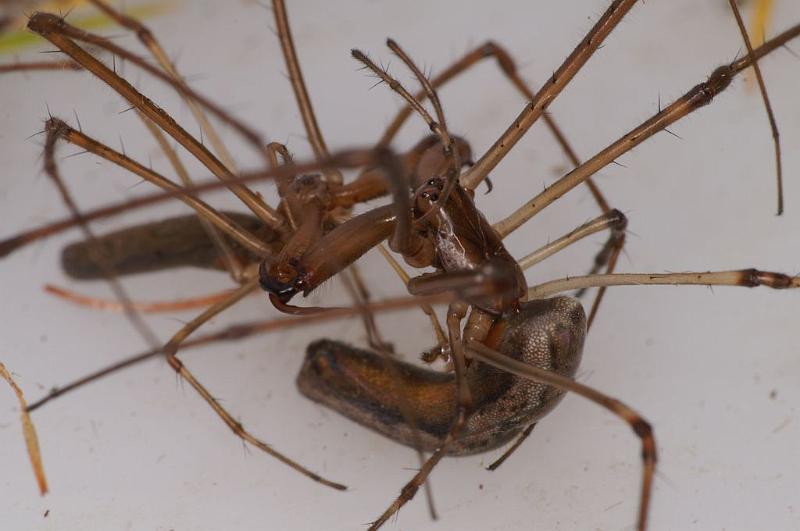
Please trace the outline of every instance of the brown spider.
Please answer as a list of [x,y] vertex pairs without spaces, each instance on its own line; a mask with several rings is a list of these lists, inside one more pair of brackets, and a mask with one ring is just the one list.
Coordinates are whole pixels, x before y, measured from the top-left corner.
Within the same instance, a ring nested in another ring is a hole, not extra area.
[[[78,393],[36,416],[55,494],[38,502],[15,482],[13,494],[24,519],[41,506],[63,525],[130,521],[133,527],[242,528],[351,528],[384,506],[417,465],[412,453],[295,397],[293,378],[308,339],[330,336],[358,341],[364,334],[354,319],[217,347],[211,355],[186,355],[193,370],[254,430],[301,462],[352,485],[353,493],[337,496],[255,454],[244,461],[236,441],[203,413],[202,403],[180,393],[159,362]],[[791,325],[798,295],[754,290],[643,287],[612,289],[589,336],[578,380],[618,397],[642,412],[657,430],[661,458],[651,519],[653,529],[718,526],[728,529],[792,528],[789,506],[800,471],[792,454],[798,433],[792,420],[798,364]],[[733,87],[693,118],[669,127],[680,139],[662,133],[602,171],[598,179],[608,198],[632,220],[622,271],[720,270],[751,266],[795,272],[799,256],[790,233],[798,226],[791,175],[797,163],[796,61],[789,53],[779,51],[762,63],[780,124],[785,153],[787,213],[775,219],[772,148],[760,101]],[[555,14],[550,6],[499,7],[354,5],[290,7],[295,40],[321,126],[333,149],[372,142],[398,105],[396,95],[380,87],[370,92],[347,52],[353,45],[379,56],[386,35],[396,37],[418,61],[440,68],[471,45],[492,37],[513,53],[527,79],[541,84],[607,5],[597,2]],[[511,460],[492,475],[480,470],[493,456],[444,460],[432,478],[434,493],[446,528],[614,528],[629,525],[636,504],[638,476],[635,441],[621,424],[571,395]],[[639,4],[551,109],[584,159],[658,109],[658,100],[671,101],[742,47],[734,24],[722,7]],[[184,49],[179,65],[183,74],[208,73],[193,84],[219,102],[243,105],[237,112],[290,146],[299,161],[309,156],[276,45],[265,29],[272,19],[261,8],[214,4],[151,23],[167,50]],[[118,315],[78,311],[32,289],[59,276],[57,254],[64,239],[5,260],[19,269],[3,274],[5,354],[9,367],[24,376],[28,388],[69,380],[141,347],[141,340]],[[46,100],[53,114],[68,116],[75,107],[83,127],[113,145],[118,131],[128,153],[146,161],[152,143],[120,100],[89,75],[61,73],[2,79],[7,88],[4,137],[13,139],[3,186],[6,225],[12,232],[64,213],[48,182],[30,177],[41,147],[21,140],[36,129]],[[441,91],[451,131],[467,136],[477,152],[486,149],[523,105],[488,63]],[[542,127],[535,127],[493,173],[494,191],[476,201],[490,220],[497,220],[565,172],[567,163]],[[508,240],[513,254],[520,256],[597,214],[588,194],[576,190]],[[102,204],[128,193],[126,176],[108,177],[111,167],[84,155],[63,162],[62,173],[76,180],[80,205]],[[174,297],[225,285],[217,274],[171,272],[125,281],[136,299]],[[412,312],[377,317],[379,327],[400,352],[414,354],[432,344],[426,321]],[[530,284],[584,272],[596,247],[583,244],[541,264],[528,275]],[[376,256],[363,265],[375,298],[403,293],[403,288]],[[402,528],[432,528],[421,502],[404,507],[397,524]],[[182,105],[147,80],[141,90],[180,117]],[[346,303],[335,283],[312,302],[327,306]],[[263,304],[251,300],[234,310],[239,321],[263,314]],[[420,121],[414,116],[398,146],[419,139]],[[166,338],[177,327],[172,319],[155,318],[153,326]],[[27,478],[26,462],[6,459],[14,478]],[[235,147],[242,168],[259,163],[245,148]],[[796,6],[782,6],[787,25],[800,19]],[[132,222],[153,215],[143,211],[128,216]],[[193,39],[216,42],[204,50]],[[390,70],[410,84],[398,65]]]

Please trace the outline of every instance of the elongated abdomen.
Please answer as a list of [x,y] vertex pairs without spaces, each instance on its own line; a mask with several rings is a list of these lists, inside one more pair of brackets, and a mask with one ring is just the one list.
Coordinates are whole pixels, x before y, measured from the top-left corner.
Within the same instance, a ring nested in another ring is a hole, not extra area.
[[[418,445],[426,451],[434,450],[448,432],[456,414],[454,374],[435,371],[398,361],[390,362],[381,355],[331,340],[322,340],[311,344],[297,380],[300,391],[308,397],[400,443],[411,446]],[[473,411],[458,440],[450,448],[451,455],[465,455],[487,451],[506,443],[528,425],[539,420],[557,404],[564,393],[551,387],[519,378],[474,361],[468,369],[468,379],[473,399]],[[525,302],[519,312],[495,324],[496,340],[500,351],[514,358],[568,377],[573,377],[580,361],[586,328],[585,314],[579,302],[569,296]]]
[[[192,214],[134,226],[97,237],[97,243],[108,266],[119,276],[160,270],[175,267],[187,266],[220,269],[224,266],[218,250],[206,232],[196,215]],[[85,280],[104,278],[104,269],[95,258],[87,241],[81,241],[68,245],[62,252],[62,269],[73,278]],[[278,246],[277,235],[251,215],[229,212],[224,212],[228,217],[256,235],[268,245],[273,242]],[[237,257],[248,262],[258,260],[230,238],[223,235]]]

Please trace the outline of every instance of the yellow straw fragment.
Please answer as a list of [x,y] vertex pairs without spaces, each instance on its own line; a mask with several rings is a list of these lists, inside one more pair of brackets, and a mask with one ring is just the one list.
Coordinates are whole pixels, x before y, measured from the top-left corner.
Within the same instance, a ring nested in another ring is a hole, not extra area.
[[[42,38],[26,29],[27,15],[12,22],[8,31],[0,32],[0,55],[17,53],[29,46],[40,45],[45,42]],[[132,6],[125,10],[126,14],[141,19],[145,19],[171,12],[175,10],[178,0],[163,0],[159,2],[147,2]],[[90,13],[85,13],[89,9],[82,9],[76,14],[71,14],[70,23],[85,30],[94,30],[113,26],[113,21],[102,14]],[[41,5],[37,6],[37,10],[59,13],[69,12],[72,7],[86,4],[86,0],[74,1],[59,0],[61,1],[46,2]]]
[[22,391],[14,381],[11,375],[2,363],[0,363],[0,377],[4,378],[9,384],[17,396],[21,410],[21,419],[24,437],[32,467],[39,487],[40,494],[44,495],[48,492],[48,488],[37,437],[34,426],[27,411],[27,405]]
[[[753,47],[757,47],[765,42],[767,33],[774,9],[774,0],[757,0],[753,6],[748,33]],[[755,76],[748,74],[745,78],[745,89],[748,94],[753,94],[757,87]]]
[[753,11],[749,33],[753,46],[757,47],[765,42],[766,32],[769,25],[774,5],[774,0],[757,0],[755,5]]

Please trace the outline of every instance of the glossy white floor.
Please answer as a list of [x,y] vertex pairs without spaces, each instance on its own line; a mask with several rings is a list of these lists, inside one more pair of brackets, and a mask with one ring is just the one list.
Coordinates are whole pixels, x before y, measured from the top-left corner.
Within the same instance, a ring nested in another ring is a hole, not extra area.
[[[382,511],[416,467],[415,454],[301,398],[292,383],[310,339],[332,336],[364,344],[361,326],[355,319],[187,353],[184,361],[252,431],[302,463],[352,487],[344,494],[316,485],[268,457],[243,448],[202,401],[159,360],[133,369],[56,401],[35,414],[52,493],[40,499],[28,468],[11,393],[4,393],[0,430],[4,529],[252,530],[257,529],[358,529]],[[579,379],[632,405],[654,425],[661,457],[652,508],[651,529],[796,530],[798,524],[800,368],[796,318],[800,293],[724,288],[613,288],[588,339]],[[784,140],[787,212],[776,218],[772,145],[761,100],[739,80],[714,104],[670,129],[679,137],[661,134],[602,171],[597,179],[613,205],[628,213],[632,234],[620,270],[635,272],[737,269],[751,266],[793,273],[800,271],[796,232],[800,227],[798,59],[783,49],[762,63]],[[539,83],[555,69],[606,7],[606,0],[577,2],[449,3],[305,2],[288,5],[298,50],[323,131],[332,149],[370,144],[400,105],[397,97],[362,73],[348,54],[354,46],[371,53],[411,86],[410,76],[382,44],[391,35],[421,64],[436,71],[489,37],[509,48],[529,81]],[[505,467],[492,474],[483,469],[497,454],[444,461],[431,480],[442,521],[430,522],[422,497],[405,507],[387,529],[631,529],[634,522],[640,478],[639,442],[622,422],[587,401],[570,395]],[[708,75],[713,68],[741,53],[742,45],[725,3],[685,1],[640,3],[550,109],[583,158],[590,156]],[[2,261],[0,357],[32,399],[99,366],[146,348],[122,316],[73,307],[41,292],[49,281],[105,297],[107,286],[69,283],[57,267],[59,250],[76,232],[34,245]],[[302,157],[309,153],[268,12],[253,2],[191,2],[150,24],[194,86]],[[41,137],[26,138],[40,129],[48,111],[73,123],[75,110],[85,131],[117,147],[122,139],[127,153],[166,171],[166,163],[124,102],[88,74],[68,72],[5,76],[0,84],[2,237],[66,213],[40,167]],[[469,140],[478,154],[488,147],[524,105],[488,62],[441,91],[451,129]],[[493,174],[495,190],[477,201],[495,221],[564,173],[567,163],[543,127],[537,125]],[[86,155],[65,159],[62,168],[85,208],[151,191],[129,175]],[[507,240],[517,257],[597,215],[590,196],[583,189],[573,192]],[[228,285],[224,275],[183,270],[133,278],[125,283],[137,300],[199,295]],[[412,357],[433,341],[418,311],[380,317],[379,325],[398,350]],[[582,244],[528,273],[529,283],[585,272],[601,238]],[[128,77],[194,132],[198,129],[177,97],[126,64]],[[377,298],[403,292],[379,257],[370,255],[364,265]],[[277,315],[262,297],[254,297],[214,321],[215,326]],[[179,205],[138,212],[99,224],[98,231],[185,210]],[[192,313],[148,317],[148,321],[165,341]],[[780,0],[772,34],[800,21],[800,6]],[[312,299],[316,304],[343,303],[341,286],[334,280]],[[253,154],[229,132],[225,135],[243,168],[257,163]],[[427,131],[414,117],[396,146],[404,148]],[[108,29],[125,46],[137,44],[121,30]],[[217,193],[213,204],[234,203]]]

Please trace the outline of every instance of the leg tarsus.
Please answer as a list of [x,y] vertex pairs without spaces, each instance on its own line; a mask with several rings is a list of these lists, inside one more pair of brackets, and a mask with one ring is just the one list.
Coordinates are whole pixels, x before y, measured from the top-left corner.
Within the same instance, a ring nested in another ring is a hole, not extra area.
[[[624,248],[626,237],[626,232],[628,221],[624,213],[616,209],[610,211],[615,215],[617,219],[607,240],[604,246],[596,256],[593,267],[590,274],[594,274],[603,267],[606,267],[605,274],[612,274],[616,268],[618,259]],[[590,329],[597,314],[606,291],[606,287],[601,287],[598,292],[592,304],[587,321],[587,330]],[[579,290],[577,296],[580,297],[586,289]]]
[[510,447],[497,459],[485,469],[489,471],[494,471],[502,465],[522,444],[530,435],[537,423],[533,423],[525,428]]
[[212,306],[180,329],[167,343],[163,349],[164,354],[169,365],[181,379],[189,383],[217,414],[236,436],[256,447],[309,478],[320,483],[338,490],[346,490],[346,486],[326,479],[282,454],[248,432],[240,422],[236,420],[202,384],[194,376],[177,357],[178,348],[189,335],[207,321],[237,302],[258,287],[258,278],[253,278],[237,290],[226,299]]
[[533,366],[513,359],[478,342],[468,341],[466,347],[472,357],[509,373],[538,382],[553,386],[564,391],[573,392],[603,407],[626,422],[641,441],[643,467],[642,472],[642,482],[637,520],[637,531],[645,531],[646,527],[652,486],[657,458],[655,439],[651,425],[629,406],[594,389],[551,371]]
[[[448,67],[430,82],[433,89],[440,87],[470,68],[485,58],[494,57],[501,71],[511,83],[522,95],[528,101],[532,100],[534,96],[533,92],[518,74],[516,64],[510,54],[501,46],[495,42],[490,40],[479,46]],[[551,115],[544,114],[543,119],[570,162],[576,167],[582,163]],[[413,106],[409,104],[399,111],[382,136],[379,145],[388,145],[392,140],[411,113]],[[610,209],[607,201],[597,186],[590,178],[585,182],[602,213],[607,213]],[[421,101],[428,96],[428,92],[424,90],[413,96],[416,100]],[[488,189],[487,193],[491,191],[492,187],[491,183],[487,183]]]

